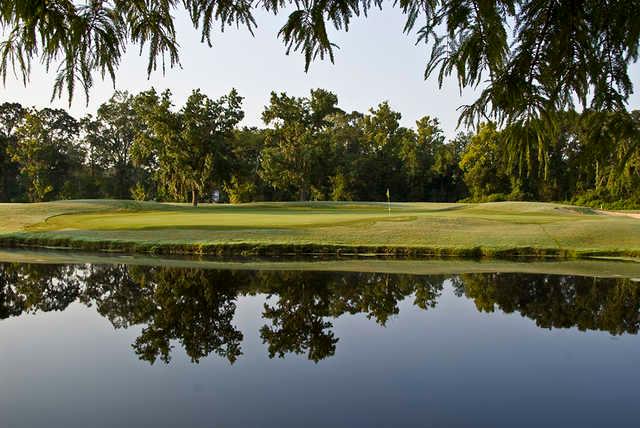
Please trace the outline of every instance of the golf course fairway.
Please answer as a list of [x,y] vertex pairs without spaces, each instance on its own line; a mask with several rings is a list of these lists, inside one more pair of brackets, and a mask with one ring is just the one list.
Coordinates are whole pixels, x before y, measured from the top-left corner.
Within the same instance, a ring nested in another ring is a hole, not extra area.
[[332,254],[376,254],[423,257],[431,256],[492,257],[515,256],[562,257],[615,256],[639,257],[640,253],[640,219],[625,215],[611,215],[585,208],[550,203],[508,202],[477,204],[431,203],[392,203],[390,213],[386,203],[333,202],[285,203],[257,203],[236,205],[204,204],[197,208],[184,204],[106,200],[78,200],[27,204],[0,204],[0,247],[57,247],[83,250],[178,254],[247,255]]

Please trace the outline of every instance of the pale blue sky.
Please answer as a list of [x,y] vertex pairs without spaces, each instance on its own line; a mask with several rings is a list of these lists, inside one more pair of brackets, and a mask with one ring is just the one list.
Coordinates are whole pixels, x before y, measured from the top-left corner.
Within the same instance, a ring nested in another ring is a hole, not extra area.
[[[333,40],[339,44],[335,64],[318,60],[313,63],[309,72],[305,74],[303,57],[297,52],[287,56],[282,41],[275,36],[287,17],[257,13],[258,27],[255,38],[245,29],[227,28],[224,33],[216,32],[213,49],[201,43],[199,33],[193,29],[185,14],[177,16],[177,28],[181,50],[182,68],[169,69],[164,75],[158,70],[148,80],[146,74],[146,56],[139,57],[137,48],[130,49],[120,67],[116,84],[117,88],[135,93],[153,86],[161,90],[167,88],[172,90],[176,104],[181,104],[194,88],[200,88],[211,97],[219,97],[235,87],[244,98],[246,117],[242,124],[262,126],[260,116],[272,90],[298,96],[307,95],[311,88],[323,88],[336,92],[342,109],[364,111],[386,99],[403,115],[402,124],[411,127],[419,117],[429,115],[439,118],[447,135],[455,135],[458,114],[456,110],[460,105],[474,101],[474,91],[468,90],[461,95],[454,79],[449,79],[440,90],[435,76],[426,81],[422,78],[429,49],[424,45],[415,45],[416,34],[403,35],[404,18],[399,10],[388,7],[382,12],[374,9],[368,18],[355,19],[349,32],[334,33]],[[0,92],[0,101],[19,101],[24,105],[49,106],[54,75],[45,73],[43,67],[35,64],[30,82],[25,89],[20,80],[8,77],[6,85]],[[70,110],[77,117],[94,112],[97,106],[108,99],[114,90],[110,81],[97,81],[91,93],[88,107],[82,93],[77,92]],[[640,67],[636,63],[631,70],[634,86],[640,86]],[[633,94],[629,103],[630,108],[640,108],[640,95]],[[64,98],[53,103],[57,107],[68,107]]]

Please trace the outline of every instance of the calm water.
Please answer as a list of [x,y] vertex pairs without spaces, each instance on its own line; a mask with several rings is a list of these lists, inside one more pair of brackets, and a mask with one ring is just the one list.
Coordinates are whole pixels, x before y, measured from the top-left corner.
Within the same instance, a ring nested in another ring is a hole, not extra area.
[[320,427],[335,426],[534,427],[639,426],[640,344],[637,334],[640,323],[640,284],[631,280],[528,274],[470,274],[451,276],[422,276],[364,273],[211,270],[115,265],[60,265],[0,264],[0,427]]

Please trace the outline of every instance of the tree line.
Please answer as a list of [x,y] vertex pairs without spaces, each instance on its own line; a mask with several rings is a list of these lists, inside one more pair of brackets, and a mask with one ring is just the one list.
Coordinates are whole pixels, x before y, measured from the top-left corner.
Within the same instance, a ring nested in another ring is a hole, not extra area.
[[77,119],[64,110],[27,108],[17,103],[0,104],[0,202],[31,202],[76,198],[111,198],[166,201],[190,201],[196,206],[201,199],[210,200],[213,190],[219,190],[222,200],[234,203],[257,201],[318,200],[386,201],[387,188],[395,201],[483,201],[516,200],[567,201],[593,206],[640,207],[640,112],[572,110],[557,113],[557,126],[552,134],[538,132],[535,126],[546,127],[548,122],[543,120],[502,126],[490,121],[481,123],[474,132],[462,132],[448,141],[437,118],[424,116],[412,128],[400,126],[401,115],[385,101],[365,113],[340,109],[337,95],[324,89],[311,90],[308,96],[298,97],[273,92],[261,116],[265,127],[241,127],[243,98],[234,90],[216,100],[195,89],[182,106],[175,106],[170,91],[159,92],[153,89],[136,94],[118,91],[93,114]]

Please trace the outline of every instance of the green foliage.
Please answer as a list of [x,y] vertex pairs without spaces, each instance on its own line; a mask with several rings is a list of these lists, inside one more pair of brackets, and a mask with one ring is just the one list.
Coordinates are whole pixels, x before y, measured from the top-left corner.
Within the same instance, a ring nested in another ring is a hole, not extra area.
[[236,204],[250,202],[254,201],[257,193],[256,186],[253,182],[240,182],[238,178],[235,175],[226,185],[225,183],[224,189],[229,198],[229,202],[232,204]]
[[536,130],[536,126],[545,126],[539,122],[517,123],[499,131],[494,124],[483,124],[466,149],[461,165],[465,172],[465,180],[471,191],[473,200],[480,201],[501,200],[570,200],[575,203],[598,207],[617,207],[636,208],[640,195],[640,112],[600,112],[588,110],[580,114],[572,110],[558,114],[558,125],[553,138]]
[[19,174],[19,165],[12,159],[11,152],[15,150],[18,138],[16,134],[16,129],[24,119],[26,112],[24,108],[18,103],[2,103],[0,106],[0,202],[7,202],[16,198],[20,198],[22,191],[20,184],[17,178]]
[[[608,192],[610,196],[609,201],[633,198],[638,199],[640,184],[640,110],[629,113],[623,112],[600,112],[588,111],[583,114],[576,130],[574,138],[581,142],[582,156],[580,165],[584,166],[579,172],[583,174],[587,173],[591,184],[596,192]],[[588,159],[586,165],[581,164]]]
[[348,176],[341,172],[339,172],[334,176],[330,178],[331,184],[331,193],[330,198],[334,201],[350,201],[354,200],[351,190],[354,186],[352,181],[350,181]]
[[131,189],[131,195],[135,201],[145,201],[150,199],[146,189],[144,187],[141,183],[136,183],[136,185],[132,188]]
[[392,110],[388,102],[383,102],[376,108],[372,109],[359,120],[362,131],[362,141],[360,145],[361,153],[361,162],[357,167],[356,187],[361,195],[367,195],[364,199],[381,201],[386,199],[386,191],[388,187],[395,198],[399,197],[403,185],[401,171],[400,149],[405,138],[409,138],[406,128],[402,128],[399,123],[401,117],[400,113]]
[[180,110],[173,109],[170,92],[158,93],[154,89],[133,96],[119,91],[93,115],[78,122],[62,110],[26,109],[16,103],[0,104],[0,201],[46,200],[56,198],[133,198],[141,200],[187,201],[190,193],[193,203],[214,189],[223,190],[223,199],[236,203],[258,201],[316,200],[385,201],[388,188],[394,201],[458,201],[470,196],[470,201],[565,201],[597,207],[639,208],[640,192],[640,112],[586,110],[581,113],[572,110],[554,113],[555,126],[542,119],[523,119],[501,128],[495,121],[482,124],[476,132],[461,133],[447,142],[436,118],[421,117],[412,129],[400,125],[401,115],[386,101],[366,113],[341,111],[336,94],[318,88],[305,97],[292,97],[285,93],[273,94],[263,116],[267,128],[240,128],[242,98],[234,91],[214,101],[196,90]]
[[330,189],[329,196],[331,200],[362,200],[366,198],[358,192],[358,183],[360,172],[364,164],[363,143],[363,131],[361,124],[362,114],[358,112],[340,113],[332,115],[328,118],[330,124],[324,135],[329,144],[332,155],[330,162],[333,166],[332,171],[328,172]]
[[427,116],[420,119],[416,122],[416,132],[408,138],[404,138],[400,150],[400,157],[406,178],[408,191],[407,199],[413,201],[428,200],[429,195],[429,191],[433,184],[435,178],[436,160],[437,156],[441,161],[445,138],[437,120]]
[[152,169],[157,182],[170,196],[180,199],[188,192],[192,192],[192,203],[197,207],[199,195],[205,192],[215,185],[221,186],[228,177],[231,166],[231,149],[230,144],[235,128],[244,116],[241,106],[242,99],[235,90],[217,100],[212,100],[198,90],[194,91],[179,112],[172,112],[171,93],[167,91],[160,95],[153,89],[138,95],[134,101],[134,108],[144,124],[143,131],[137,134],[132,150],[134,157],[138,163]]
[[506,172],[503,162],[503,146],[500,140],[500,135],[494,124],[481,124],[478,133],[471,138],[469,143],[460,162],[460,166],[464,173],[464,179],[474,200],[482,200],[493,194],[509,193],[509,177]]
[[284,93],[280,94],[272,93],[270,103],[263,113],[262,118],[266,125],[273,125],[272,129],[266,130],[261,162],[260,176],[275,189],[296,194],[301,201],[307,200],[313,188],[316,197],[323,194],[322,189],[325,185],[324,164],[327,160],[329,147],[322,134],[329,126],[328,117],[338,112],[336,95],[323,89],[312,90],[308,98],[290,97]]
[[110,99],[99,107],[95,119],[90,115],[81,121],[83,133],[83,141],[87,154],[87,162],[91,175],[96,181],[99,188],[98,192],[106,196],[124,199],[129,197],[130,190],[137,182],[146,179],[144,171],[134,166],[131,156],[134,139],[143,127],[142,121],[133,108],[133,97],[126,92],[116,91]]
[[29,200],[33,202],[47,200],[69,196],[69,181],[82,162],[84,154],[78,146],[76,140],[79,130],[79,123],[64,110],[47,109],[39,110],[31,110],[25,114],[24,119],[16,129],[17,142],[9,150],[13,161],[19,164],[19,171],[23,176]]

